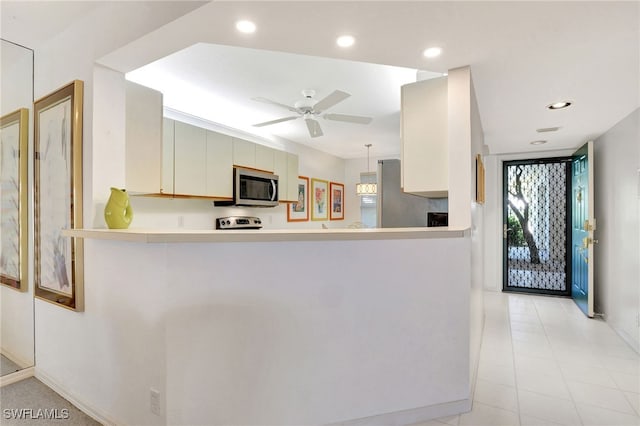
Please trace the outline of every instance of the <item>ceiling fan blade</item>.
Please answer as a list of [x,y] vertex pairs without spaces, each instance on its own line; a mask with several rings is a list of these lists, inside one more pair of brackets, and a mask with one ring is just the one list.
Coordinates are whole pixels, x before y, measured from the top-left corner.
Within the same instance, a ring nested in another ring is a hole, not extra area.
[[266,98],[260,97],[251,98],[252,100],[277,106],[287,109],[290,111],[294,112],[298,112],[299,111],[295,108],[291,106],[276,102]]
[[279,123],[296,119],[300,117],[301,116],[291,116],[283,118],[282,118],[265,122],[254,124],[253,127],[261,127]]
[[340,121],[344,122],[362,124],[368,124],[372,121],[371,117],[360,116],[341,114],[324,114],[323,117],[328,120]]
[[323,133],[321,128],[319,122],[315,120],[310,118],[306,118],[305,121],[307,125],[310,136],[310,137],[314,138],[316,137],[323,136]]
[[337,104],[342,101],[351,96],[350,94],[339,90],[336,90],[330,94],[326,97],[316,103],[313,108],[316,113],[321,112]]

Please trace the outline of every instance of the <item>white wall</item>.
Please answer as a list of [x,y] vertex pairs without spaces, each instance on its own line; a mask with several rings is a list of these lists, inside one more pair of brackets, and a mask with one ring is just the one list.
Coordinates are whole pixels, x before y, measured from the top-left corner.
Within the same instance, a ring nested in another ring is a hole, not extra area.
[[[472,161],[472,170],[468,187],[474,189],[469,192],[469,204],[471,208],[471,268],[470,301],[470,372],[472,383],[475,384],[475,377],[477,370],[484,323],[484,302],[483,298],[485,257],[484,252],[485,227],[484,222],[484,206],[475,202],[475,161]],[[482,154],[484,146],[484,135],[471,74],[469,72],[469,93],[470,101],[469,122],[471,157],[474,160],[477,154]]]
[[448,71],[448,120],[449,166],[449,193],[448,197],[449,217],[449,226],[471,228],[471,215],[470,206],[474,192],[470,189],[475,187],[475,177],[473,172],[475,168],[475,155],[471,146],[471,100],[472,92],[471,71],[469,67],[458,68]]
[[[71,315],[52,305],[43,305],[37,318],[38,344],[48,348],[44,358],[37,360],[41,378],[62,384],[63,390],[88,404],[101,419],[118,424],[325,424],[423,407],[422,420],[469,408],[469,264],[458,265],[457,254],[471,250],[469,237],[419,240],[198,244],[142,244],[86,240],[86,277],[91,286],[87,288],[86,313]],[[157,389],[161,393],[162,414],[158,417],[149,412],[149,388]],[[74,332],[73,344],[59,344],[60,329]],[[245,259],[251,259],[251,268],[246,267]]]
[[640,143],[640,108],[636,110],[595,141],[594,151],[595,183],[595,215],[597,222],[595,237],[600,242],[595,247],[595,311],[604,313],[607,321],[636,351],[640,352],[640,328],[638,324],[640,312]]

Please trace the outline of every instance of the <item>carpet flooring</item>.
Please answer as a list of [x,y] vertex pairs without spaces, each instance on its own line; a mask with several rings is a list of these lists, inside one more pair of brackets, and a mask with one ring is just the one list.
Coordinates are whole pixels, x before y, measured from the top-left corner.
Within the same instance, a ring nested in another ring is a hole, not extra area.
[[34,377],[32,377],[0,388],[0,424],[4,426],[8,425],[31,426],[57,425],[74,426],[99,426],[100,424],[79,410],[69,402]]
[[0,376],[2,376],[21,370],[20,366],[15,363],[6,357],[4,355],[0,354]]

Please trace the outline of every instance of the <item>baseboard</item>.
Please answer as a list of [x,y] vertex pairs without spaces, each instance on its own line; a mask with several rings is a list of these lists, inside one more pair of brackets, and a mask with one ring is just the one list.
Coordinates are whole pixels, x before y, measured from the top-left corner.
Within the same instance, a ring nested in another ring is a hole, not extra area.
[[0,387],[6,386],[34,376],[34,367],[28,367],[13,373],[0,377]]
[[472,403],[471,399],[466,399],[455,401],[412,409],[388,413],[362,418],[334,423],[326,426],[371,426],[375,425],[396,426],[403,426],[449,416],[457,415],[471,410]]
[[5,357],[11,361],[16,364],[22,369],[30,367],[34,365],[33,359],[29,360],[20,357],[3,347],[0,349],[0,353]]
[[76,396],[68,392],[53,379],[36,367],[35,372],[35,377],[68,401],[88,416],[105,426],[118,426],[118,423],[111,419],[106,415],[83,401]]

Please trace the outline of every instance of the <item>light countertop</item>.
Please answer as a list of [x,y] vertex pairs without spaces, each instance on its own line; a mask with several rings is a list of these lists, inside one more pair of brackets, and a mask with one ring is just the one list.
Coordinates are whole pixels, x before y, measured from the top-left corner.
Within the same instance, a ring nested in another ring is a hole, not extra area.
[[147,229],[130,229],[122,230],[100,229],[73,229],[63,230],[63,235],[70,237],[142,243],[183,243],[206,242],[210,243],[225,242],[270,242],[303,241],[378,240],[407,239],[427,239],[460,238],[468,235],[469,231],[465,229],[453,229],[445,227],[435,228],[413,228],[351,229],[347,228],[325,229],[278,229],[242,230],[200,230],[178,229],[169,230]]

